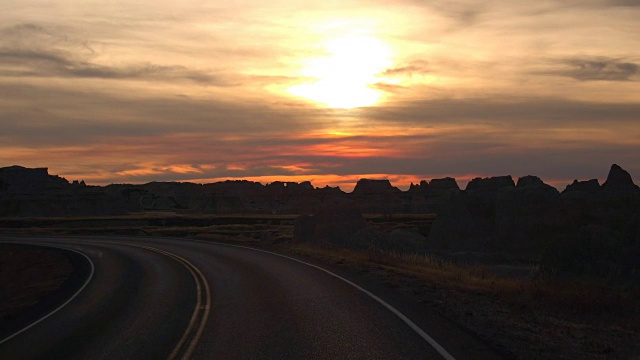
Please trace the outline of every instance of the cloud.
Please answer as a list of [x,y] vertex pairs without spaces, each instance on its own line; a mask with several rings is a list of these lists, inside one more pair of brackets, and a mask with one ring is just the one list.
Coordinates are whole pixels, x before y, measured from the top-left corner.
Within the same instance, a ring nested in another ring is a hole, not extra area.
[[638,73],[640,66],[634,63],[622,61],[618,59],[605,57],[595,57],[587,58],[572,58],[555,61],[561,68],[540,72],[543,74],[569,77],[579,81],[630,81]]
[[[288,177],[294,176],[301,180],[307,180],[328,175],[355,178],[368,174],[412,174],[418,178],[427,179],[449,175],[460,179],[472,174],[479,176],[512,175],[516,177],[530,174],[540,176],[545,180],[562,179],[565,185],[575,178],[586,179],[605,176],[609,165],[614,162],[629,164],[627,169],[635,175],[640,172],[640,168],[633,167],[637,160],[634,152],[638,145],[617,145],[603,146],[586,143],[569,148],[563,148],[551,146],[532,148],[491,144],[487,141],[465,141],[449,142],[444,138],[415,144],[422,153],[421,157],[411,156],[398,157],[376,156],[357,158],[327,156],[323,157],[306,154],[287,156],[277,153],[267,158],[251,158],[242,153],[243,148],[238,146],[239,154],[225,147],[212,154],[219,154],[198,165],[183,165],[185,160],[199,160],[178,153],[162,162],[152,163],[143,156],[132,156],[135,152],[123,152],[130,160],[120,161],[112,167],[101,165],[101,169],[107,169],[105,177],[94,182],[139,182],[175,180],[186,181],[197,179],[251,178],[269,176],[276,179],[286,181]],[[75,155],[76,163],[90,163],[93,159]],[[61,164],[54,162],[45,162],[48,167],[57,167]],[[180,170],[187,166],[199,171],[187,172]],[[259,147],[260,152],[270,149]],[[38,161],[44,161],[41,153]]]
[[53,146],[76,145],[80,146],[94,143],[103,139],[123,139],[171,134],[207,134],[210,138],[201,141],[217,141],[221,138],[266,137],[271,134],[292,134],[326,128],[332,123],[332,110],[265,102],[241,101],[224,97],[224,92],[194,97],[171,93],[150,95],[145,89],[138,89],[127,84],[113,84],[108,88],[102,89],[91,86],[84,88],[84,82],[67,84],[18,81],[0,81],[0,142],[16,145],[28,145],[34,148]]
[[0,76],[11,77],[52,77],[75,78],[94,78],[98,79],[164,81],[187,80],[208,85],[229,86],[233,84],[219,76],[214,76],[204,71],[189,69],[184,66],[174,65],[140,64],[124,65],[119,67],[99,64],[92,61],[98,54],[89,46],[87,41],[71,38],[55,29],[50,29],[34,24],[21,24],[1,29],[0,34],[4,40],[0,42]]
[[468,1],[436,1],[414,0],[403,0],[407,3],[413,5],[424,6],[447,18],[454,20],[458,25],[469,26],[476,24],[482,14],[487,10],[487,6],[486,2]]
[[608,5],[618,6],[631,7],[640,6],[640,0],[604,0],[603,2]]
[[519,98],[503,95],[502,97],[455,99],[430,99],[390,103],[383,107],[377,108],[363,109],[363,116],[370,121],[388,122],[408,126],[434,126],[447,124],[456,126],[467,124],[498,124],[516,127],[548,127],[565,126],[572,127],[576,124],[596,124],[600,123],[615,124],[635,124],[640,115],[640,103],[635,102],[625,103],[604,103],[580,101],[556,98],[538,97]]
[[[209,131],[121,136],[116,134],[74,145],[51,145],[34,148],[29,142],[23,145],[22,151],[3,149],[0,164],[9,161],[28,166],[34,163],[55,168],[66,166],[77,168],[84,165],[93,168],[92,173],[103,173],[102,178],[93,178],[92,182],[144,182],[156,180],[179,180],[273,176],[286,180],[290,176],[305,176],[309,178],[330,174],[346,177],[362,174],[412,174],[427,179],[445,174],[462,177],[472,174],[487,176],[506,174],[517,176],[532,174],[541,176],[545,179],[570,177],[587,178],[596,176],[614,162],[637,163],[638,132],[627,134],[631,139],[624,139],[619,132],[576,123],[572,129],[553,129],[552,121],[543,128],[520,123],[460,125],[452,123],[438,123],[430,131],[423,126],[420,131],[411,131],[406,126],[382,135],[377,133],[348,136],[324,136],[268,133],[225,134]],[[561,128],[568,124],[554,125]],[[73,164],[68,163],[67,159],[73,159]]]
[[406,76],[410,77],[415,74],[427,74],[432,72],[427,61],[421,60],[415,60],[405,64],[387,69],[381,74],[384,76],[389,76],[393,77],[398,76]]
[[184,79],[200,83],[212,85],[232,85],[222,80],[210,75],[205,72],[190,70],[182,66],[164,66],[151,64],[127,66],[119,68],[93,64],[73,58],[67,54],[34,50],[26,50],[0,49],[0,65],[4,65],[5,70],[0,70],[0,76],[13,77],[55,77],[111,79],[154,80],[170,81]]
[[584,0],[580,1],[568,0],[560,0],[553,2],[540,2],[539,6],[531,11],[532,14],[542,14],[550,12],[554,12],[561,10],[571,9],[573,12],[577,9],[601,9],[621,7],[635,7],[640,6],[640,0]]

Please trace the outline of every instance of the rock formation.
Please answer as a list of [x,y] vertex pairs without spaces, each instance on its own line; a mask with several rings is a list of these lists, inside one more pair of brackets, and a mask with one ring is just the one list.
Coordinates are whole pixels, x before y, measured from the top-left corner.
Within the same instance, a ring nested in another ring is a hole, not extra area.
[[120,196],[113,196],[98,187],[82,186],[83,182],[72,184],[65,179],[54,175],[48,175],[48,168],[38,168],[32,169],[19,166],[12,166],[5,168],[0,168],[0,180],[3,184],[0,188],[0,216],[55,216],[78,215],[114,215],[136,210],[136,206],[131,207],[127,202],[121,201]]
[[498,248],[517,253],[535,254],[539,256],[550,238],[563,231],[567,227],[568,221],[565,209],[559,192],[553,187],[544,183],[538,178],[534,176],[527,176],[519,179],[516,187],[509,188],[498,196],[496,205],[495,222],[495,240]]
[[[560,238],[574,238],[582,231],[583,236],[588,226],[597,226],[618,235],[621,229],[626,228],[626,239],[635,239],[636,235],[633,214],[640,213],[640,199],[638,188],[633,182],[630,175],[615,164],[611,169],[605,186],[600,186],[597,180],[575,181],[561,194],[553,187],[534,176],[519,177],[516,186],[510,176],[473,179],[463,192],[441,192],[437,195],[428,196],[431,190],[427,191],[427,199],[432,202],[430,208],[436,208],[437,217],[428,238],[429,245],[437,249],[476,251],[496,251],[535,258],[539,258],[552,243]],[[414,187],[412,194],[418,194],[418,188]],[[604,231],[590,237],[596,237]],[[430,189],[434,188],[431,181]],[[635,244],[634,240],[627,241]]]
[[[614,163],[602,187],[596,179],[584,181],[575,180],[560,193],[536,176],[523,176],[515,184],[511,175],[473,179],[462,191],[454,178],[433,179],[414,185],[404,192],[392,186],[388,180],[360,179],[352,193],[346,193],[336,187],[314,188],[310,182],[275,182],[265,185],[250,181],[226,181],[209,184],[158,182],[138,185],[115,184],[102,187],[88,186],[81,181],[68,182],[65,178],[49,174],[46,168],[30,169],[18,166],[0,168],[0,216],[13,217],[115,215],[151,210],[225,214],[303,214],[296,222],[293,239],[300,242],[316,242],[363,248],[371,246],[402,251],[421,251],[427,248],[434,251],[491,253],[502,252],[537,259],[544,255],[546,268],[562,273],[561,257],[586,249],[587,240],[591,250],[612,249],[614,256],[598,258],[603,263],[617,261],[618,265],[602,265],[597,270],[578,266],[578,270],[622,273],[640,271],[635,264],[640,263],[640,190],[628,172]],[[365,223],[362,213],[384,214],[438,214],[426,239],[421,234],[405,229],[379,231]],[[262,239],[266,243],[276,241],[267,235]],[[562,256],[549,255],[555,251]]]
[[335,199],[325,203],[314,215],[305,215],[299,216],[294,226],[294,231],[293,242],[309,242],[322,244],[322,243],[355,247],[355,241],[357,233],[367,225],[356,204],[352,201],[340,199]]
[[496,191],[505,188],[515,187],[512,177],[507,175],[508,176],[502,176],[486,178],[475,178],[471,180],[468,184],[466,188],[467,191]]
[[421,180],[419,184],[415,184],[411,183],[409,188],[408,191],[410,193],[420,193],[424,194],[428,192],[429,186],[428,182],[425,180]]
[[26,168],[19,166],[12,166],[4,168],[0,168],[0,179],[2,179],[4,190],[11,194],[24,194],[28,195],[39,194],[44,194],[50,192],[62,191],[68,188],[70,185],[66,179],[56,176],[48,175],[48,168]]
[[603,277],[613,281],[626,281],[623,279],[640,279],[640,242],[638,236],[640,217],[640,192],[629,174],[615,163],[611,168],[605,182],[601,187],[597,180],[581,181],[576,180],[561,193],[563,204],[567,210],[568,226],[551,241],[543,256],[542,265],[546,273],[563,276],[579,275]]
[[582,192],[592,194],[597,193],[600,189],[600,185],[597,179],[593,179],[584,181],[579,181],[575,179],[572,184],[567,185],[563,193],[578,192]]
[[362,213],[381,213],[385,214],[400,213],[405,211],[404,202],[402,198],[402,191],[392,186],[389,180],[360,179],[351,194],[351,198],[356,201],[359,208]]
[[484,241],[478,227],[476,218],[471,214],[465,194],[458,191],[449,191],[446,196],[441,198],[443,202],[438,212],[428,237],[428,244],[430,248],[436,250],[459,251],[462,249],[478,249]]
[[396,194],[400,193],[400,190],[392,186],[389,180],[386,179],[382,180],[360,179],[357,183],[352,193],[355,196],[366,196],[377,195],[392,194]]
[[630,193],[635,194],[639,192],[640,190],[637,185],[634,184],[631,177],[629,173],[616,164],[613,164],[609,172],[608,176],[606,180],[602,186],[602,190],[607,192],[622,193]]
[[434,179],[432,179],[429,183],[428,191],[429,190],[432,192],[446,191],[451,190],[459,190],[459,187],[455,179],[450,177]]

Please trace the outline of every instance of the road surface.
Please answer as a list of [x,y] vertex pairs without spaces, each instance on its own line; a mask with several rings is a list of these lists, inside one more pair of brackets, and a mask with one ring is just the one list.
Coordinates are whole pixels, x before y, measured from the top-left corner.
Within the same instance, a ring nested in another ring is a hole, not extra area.
[[103,237],[3,237],[0,241],[39,244],[70,249],[82,254],[91,265],[83,285],[66,304],[50,311],[31,327],[17,329],[0,341],[0,359],[292,359],[490,359],[499,357],[474,337],[425,309],[423,305],[411,303],[389,290],[372,284],[364,284],[355,274],[258,250],[229,245],[180,239]]

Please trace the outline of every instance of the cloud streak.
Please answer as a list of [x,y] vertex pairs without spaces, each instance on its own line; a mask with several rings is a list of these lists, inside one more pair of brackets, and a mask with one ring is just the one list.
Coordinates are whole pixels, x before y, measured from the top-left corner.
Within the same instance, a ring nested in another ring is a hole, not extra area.
[[634,79],[639,72],[640,66],[635,63],[617,59],[604,57],[594,57],[590,58],[572,58],[560,60],[555,62],[560,68],[539,73],[542,74],[569,77],[579,81],[630,81]]
[[21,24],[0,30],[1,38],[7,39],[0,43],[0,76],[13,77],[46,77],[89,78],[121,80],[125,79],[134,80],[159,81],[189,80],[197,83],[220,86],[233,85],[219,76],[214,76],[204,71],[189,69],[185,66],[175,65],[171,66],[152,64],[143,64],[125,65],[118,67],[93,63],[91,59],[99,55],[89,46],[87,41],[77,40],[71,40],[64,35],[56,34],[36,24]]

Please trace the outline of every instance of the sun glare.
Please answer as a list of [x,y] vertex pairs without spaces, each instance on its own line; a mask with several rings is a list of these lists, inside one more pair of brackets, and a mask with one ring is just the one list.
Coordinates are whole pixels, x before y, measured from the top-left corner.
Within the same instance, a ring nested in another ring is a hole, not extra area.
[[378,82],[377,76],[392,64],[391,59],[391,50],[384,42],[374,37],[359,35],[347,35],[328,41],[325,46],[327,56],[311,59],[301,75],[314,79],[310,82],[294,86],[289,89],[289,93],[320,103],[333,108],[353,108],[373,105],[381,99],[381,93],[370,86]]

